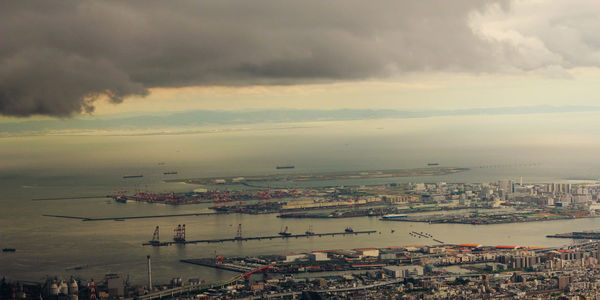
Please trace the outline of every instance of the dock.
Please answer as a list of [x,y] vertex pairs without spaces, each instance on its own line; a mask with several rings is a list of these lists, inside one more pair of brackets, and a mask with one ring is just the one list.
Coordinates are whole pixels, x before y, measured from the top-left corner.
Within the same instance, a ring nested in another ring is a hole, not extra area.
[[583,239],[596,240],[600,240],[600,232],[573,232],[569,233],[565,233],[550,235],[545,236],[548,238],[555,238],[576,239]]
[[[258,236],[252,237],[238,237],[219,239],[195,240],[184,241],[176,242],[161,242],[161,245],[168,246],[175,244],[185,244],[208,243],[221,243],[226,242],[263,240],[281,239],[300,238],[316,237],[339,236],[352,235],[367,234],[376,233],[375,229],[368,231],[341,232],[322,233],[289,235]],[[149,242],[142,244],[145,246],[152,246],[153,244]]]
[[48,198],[34,198],[30,200],[35,201],[48,201],[65,200],[69,200],[88,199],[107,198],[111,198],[114,196],[108,195],[99,195],[95,196],[71,196]]
[[82,217],[76,216],[56,215],[44,214],[41,216],[59,218],[75,219],[83,221],[122,221],[136,219],[162,218],[176,217],[193,216],[206,216],[215,215],[230,214],[227,212],[199,212],[195,213],[172,214],[156,215],[131,216],[115,217],[99,217],[95,218],[91,217]]

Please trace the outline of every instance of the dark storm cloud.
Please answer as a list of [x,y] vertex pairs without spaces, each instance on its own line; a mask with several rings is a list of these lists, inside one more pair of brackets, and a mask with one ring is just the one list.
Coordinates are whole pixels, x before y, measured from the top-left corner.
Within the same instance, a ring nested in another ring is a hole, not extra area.
[[486,71],[494,68],[488,44],[473,33],[468,24],[468,14],[474,10],[483,9],[487,3],[479,0],[428,1],[260,1],[193,1],[3,1],[0,7],[0,114],[22,116],[36,114],[64,116],[93,110],[93,99],[105,94],[115,103],[128,96],[146,94],[148,88],[202,85],[293,84],[323,81],[375,78],[415,71],[441,70],[452,71]]

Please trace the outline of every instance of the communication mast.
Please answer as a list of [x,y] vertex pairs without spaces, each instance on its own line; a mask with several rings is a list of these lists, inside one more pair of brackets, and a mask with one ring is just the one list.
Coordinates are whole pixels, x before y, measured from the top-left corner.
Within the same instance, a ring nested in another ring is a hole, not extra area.
[[90,295],[89,299],[91,300],[95,300],[97,299],[96,295],[95,284],[93,279],[91,279]]

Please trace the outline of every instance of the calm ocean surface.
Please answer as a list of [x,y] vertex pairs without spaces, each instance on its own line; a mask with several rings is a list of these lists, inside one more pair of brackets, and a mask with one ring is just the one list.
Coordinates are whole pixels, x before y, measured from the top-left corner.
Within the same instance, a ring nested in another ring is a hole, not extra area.
[[[60,136],[1,139],[0,144],[0,247],[17,248],[17,253],[0,253],[0,275],[13,279],[41,281],[48,275],[75,276],[85,279],[102,277],[109,272],[129,275],[132,282],[143,283],[145,279],[145,256],[152,255],[155,282],[168,282],[172,277],[197,278],[212,281],[232,277],[235,273],[185,264],[178,261],[185,258],[213,257],[215,251],[224,256],[291,253],[334,248],[378,247],[426,243],[407,234],[411,231],[424,231],[445,242],[454,243],[504,244],[538,246],[555,246],[572,243],[568,240],[548,239],[544,235],[570,231],[599,229],[600,219],[590,219],[484,226],[383,222],[375,218],[332,219],[328,220],[277,219],[276,215],[231,215],[93,222],[45,217],[41,214],[52,214],[91,217],[109,217],[208,211],[208,205],[188,205],[176,207],[135,203],[120,204],[106,198],[48,201],[32,201],[33,198],[106,195],[118,190],[189,191],[199,186],[163,182],[163,171],[178,171],[177,178],[276,173],[277,164],[295,164],[296,169],[283,172],[311,172],[424,167],[427,162],[438,162],[443,166],[471,167],[471,171],[445,176],[304,183],[308,186],[370,184],[389,182],[487,182],[523,176],[524,182],[552,182],[600,178],[600,163],[596,163],[593,155],[599,149],[561,148],[551,149],[533,145],[524,146],[456,145],[450,146],[430,140],[423,142],[421,137],[378,128],[351,132],[345,126],[324,131],[316,126],[298,129],[169,136]],[[140,245],[150,239],[155,226],[160,225],[162,240],[171,239],[173,226],[186,223],[188,239],[206,239],[235,236],[237,223],[243,223],[243,235],[272,235],[287,225],[291,232],[304,232],[311,223],[316,231],[341,231],[349,225],[358,230],[378,230],[380,234],[341,237],[311,238],[162,247],[150,247]],[[145,174],[142,179],[122,179],[123,175]],[[78,266],[86,266],[80,270],[68,270]]]

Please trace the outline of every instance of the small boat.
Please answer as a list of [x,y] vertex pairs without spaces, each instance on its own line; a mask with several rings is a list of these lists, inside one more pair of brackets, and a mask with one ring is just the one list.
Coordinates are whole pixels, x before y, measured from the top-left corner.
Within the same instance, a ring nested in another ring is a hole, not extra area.
[[133,178],[142,178],[143,176],[143,174],[138,174],[140,175],[127,175],[123,176],[124,179]]
[[175,175],[179,173],[176,171],[169,171],[167,172],[163,172],[164,175]]
[[127,197],[125,196],[117,196],[115,197],[112,198],[117,202],[122,203],[127,203]]
[[426,165],[431,166],[437,166],[440,164],[436,162],[431,162],[433,163],[429,163]]
[[296,167],[293,165],[285,165],[281,166],[280,165],[276,166],[276,169],[293,169]]
[[16,249],[14,248],[3,248],[2,251],[5,252],[16,252]]
[[71,267],[64,269],[67,271],[76,270],[80,270],[84,269],[88,267],[88,265],[80,265],[78,266]]
[[355,231],[350,227],[347,227],[345,230],[345,232],[351,233]]

